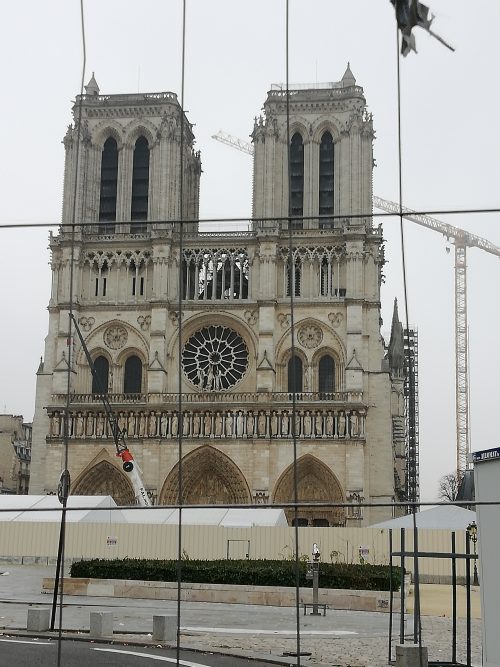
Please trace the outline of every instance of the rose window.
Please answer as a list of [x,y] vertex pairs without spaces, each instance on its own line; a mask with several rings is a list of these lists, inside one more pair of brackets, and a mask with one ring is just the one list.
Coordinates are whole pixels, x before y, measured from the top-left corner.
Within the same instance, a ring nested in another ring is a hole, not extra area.
[[248,349],[242,337],[230,328],[221,325],[204,327],[193,334],[185,344],[182,353],[182,367],[186,376],[198,389],[206,391],[219,391],[229,389],[238,383],[244,375],[248,366]]

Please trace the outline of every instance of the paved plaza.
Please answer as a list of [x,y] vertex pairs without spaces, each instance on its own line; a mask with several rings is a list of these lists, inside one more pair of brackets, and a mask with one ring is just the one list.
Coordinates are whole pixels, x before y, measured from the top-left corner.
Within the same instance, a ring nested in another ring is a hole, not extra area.
[[[283,655],[296,650],[296,630],[297,618],[295,608],[183,602],[181,609],[181,643],[183,647],[284,662],[288,665],[294,663],[292,659]],[[301,664],[361,667],[383,667],[388,663],[388,634],[389,614],[380,613],[328,610],[326,617],[303,616],[302,609],[299,614],[301,650],[312,655],[302,657]],[[114,616],[114,640],[120,642],[152,645],[152,615],[176,614],[176,602],[68,596],[63,603],[62,624],[65,635],[85,637],[89,629],[90,611],[112,611]],[[6,634],[21,634],[26,630],[27,610],[28,605],[50,606],[52,596],[41,593],[42,577],[54,576],[54,569],[49,567],[4,565],[0,569],[0,629]],[[429,649],[429,660],[451,660],[451,620],[438,613],[447,613],[446,601],[449,596],[449,587],[425,586],[422,590],[422,604],[424,615],[429,609],[435,615],[422,617],[423,642]],[[481,665],[480,618],[472,618],[472,661],[474,665]],[[458,619],[458,659],[465,664],[465,619]],[[479,593],[473,590],[473,615],[478,616]],[[397,636],[399,625],[399,615],[395,615],[393,633]]]

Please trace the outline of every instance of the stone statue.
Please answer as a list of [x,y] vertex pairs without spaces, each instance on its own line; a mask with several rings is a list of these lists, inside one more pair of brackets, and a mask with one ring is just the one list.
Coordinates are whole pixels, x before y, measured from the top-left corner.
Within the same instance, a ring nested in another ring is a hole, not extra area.
[[86,436],[91,438],[94,434],[94,413],[89,412],[88,414],[87,412],[86,427]]
[[270,431],[271,437],[277,437],[278,433],[278,419],[277,414],[275,410],[273,410],[270,419]]
[[55,437],[59,437],[61,429],[61,425],[60,416],[59,412],[54,412],[52,418],[51,426],[52,425],[51,435]]
[[242,411],[240,410],[237,415],[236,422],[236,431],[238,436],[242,436],[244,432],[244,417]]
[[85,432],[84,429],[84,418],[81,412],[78,412],[76,417],[75,434],[76,437],[83,437]]
[[96,437],[104,437],[105,433],[105,423],[104,416],[102,413],[98,413],[96,425]]
[[141,411],[139,414],[139,437],[144,437],[146,432],[146,418],[145,413]]
[[223,428],[223,422],[222,417],[220,412],[217,412],[215,417],[214,424],[214,429],[215,435],[216,437],[220,437],[222,436]]
[[264,437],[266,436],[266,415],[264,411],[260,411],[258,417],[257,427],[259,436]]
[[226,437],[230,437],[232,436],[233,428],[233,416],[232,414],[229,410],[226,414],[225,421],[225,431]]
[[250,410],[247,416],[247,437],[252,437],[254,434],[255,419],[254,418],[253,411]]
[[160,436],[164,438],[167,434],[168,416],[165,412],[161,412],[160,423]]
[[190,428],[190,414],[187,410],[183,413],[182,430],[183,436],[189,436]]
[[323,419],[320,411],[317,411],[315,415],[315,435],[318,437],[322,437],[323,433]]
[[198,412],[195,412],[193,416],[193,437],[197,437],[200,435],[200,431],[201,423],[200,416]]
[[356,413],[351,413],[350,418],[350,433],[351,437],[357,437],[359,434],[359,428],[358,417]]
[[306,412],[303,418],[303,433],[305,437],[311,437],[312,431],[312,419],[311,415],[309,411],[306,411]]
[[[126,430],[126,415],[127,414],[122,411],[120,411],[118,418],[118,427],[121,432],[127,431]],[[88,430],[88,422],[90,417],[88,417],[87,422],[87,432]]]
[[281,432],[282,436],[288,436],[289,434],[289,418],[288,411],[284,410],[282,414],[281,421]]
[[325,422],[325,430],[326,436],[331,437],[333,436],[334,432],[334,419],[332,414],[331,411],[328,411]]
[[297,439],[300,435],[300,422],[301,414],[298,412],[296,412],[295,415],[295,436]]
[[210,413],[209,412],[205,412],[204,419],[204,435],[206,436],[210,436],[211,434],[211,426],[212,418]]
[[149,437],[155,437],[157,434],[157,419],[155,411],[151,411],[148,421],[148,433]]
[[338,419],[338,437],[344,437],[345,435],[346,424],[346,420],[344,412],[340,412]]
[[130,411],[129,414],[128,418],[127,433],[129,437],[134,437],[135,435],[135,416],[133,411]]
[[171,417],[171,423],[170,434],[172,438],[176,438],[178,435],[178,417],[177,412],[174,411],[174,412]]

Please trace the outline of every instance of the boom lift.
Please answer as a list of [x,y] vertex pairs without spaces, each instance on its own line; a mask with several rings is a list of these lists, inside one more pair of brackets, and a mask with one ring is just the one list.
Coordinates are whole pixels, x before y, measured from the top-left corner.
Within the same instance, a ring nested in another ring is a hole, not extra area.
[[[152,505],[150,501],[141,478],[139,466],[135,461],[125,441],[125,431],[120,429],[115,415],[110,405],[105,392],[101,390],[100,395],[115,444],[116,450],[116,456],[121,457],[123,469],[128,475],[133,487],[136,499],[139,505],[147,507]],[[71,318],[84,352],[93,377],[98,384],[101,380],[98,376],[89,352],[77,323],[76,319],[71,312]],[[105,389],[100,386],[99,389]]]

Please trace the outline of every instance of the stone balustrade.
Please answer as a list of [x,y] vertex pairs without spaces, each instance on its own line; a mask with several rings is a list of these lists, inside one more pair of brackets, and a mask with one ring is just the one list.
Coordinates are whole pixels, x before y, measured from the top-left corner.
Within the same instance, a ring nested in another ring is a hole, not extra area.
[[[140,410],[135,409],[115,411],[119,427],[130,438],[176,439],[181,435],[186,439],[213,438],[290,439],[294,431],[300,439],[365,439],[366,409],[341,410],[335,409],[296,410],[295,415],[292,410],[261,409],[249,410],[238,409],[228,410],[185,410],[181,413],[175,410]],[[104,411],[71,411],[68,421],[68,436],[74,439],[112,439],[112,434]],[[49,439],[59,439],[64,436],[63,411],[55,410],[49,413]]]
[[[226,404],[229,399],[232,404],[265,403],[284,404],[293,402],[294,395],[289,392],[233,392],[229,394],[225,392],[205,391],[179,394],[175,392],[167,393],[131,394],[123,394],[107,393],[106,397],[109,403],[114,405],[131,404],[140,404],[157,405],[173,403],[178,404],[179,400],[183,403],[194,404],[192,403],[211,404],[215,403]],[[301,403],[329,402],[342,405],[347,404],[363,404],[363,392],[296,392],[295,401]],[[84,404],[95,404],[100,405],[102,401],[102,396],[98,394],[84,394],[76,393],[71,395],[71,405]],[[52,397],[54,405],[66,405],[66,394],[54,394]]]

